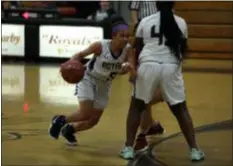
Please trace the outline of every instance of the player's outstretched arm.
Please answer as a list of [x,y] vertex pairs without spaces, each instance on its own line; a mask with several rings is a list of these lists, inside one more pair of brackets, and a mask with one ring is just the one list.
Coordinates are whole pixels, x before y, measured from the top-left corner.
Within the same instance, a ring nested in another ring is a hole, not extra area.
[[127,74],[125,73],[130,72],[130,75],[136,75],[136,61],[135,54],[131,46],[127,48],[126,58],[124,63],[122,65],[122,74]]
[[77,60],[79,61],[86,57],[87,56],[91,54],[94,54],[96,56],[100,55],[102,51],[102,47],[100,42],[95,42],[92,44],[87,48],[82,51],[79,52],[74,55],[71,59]]

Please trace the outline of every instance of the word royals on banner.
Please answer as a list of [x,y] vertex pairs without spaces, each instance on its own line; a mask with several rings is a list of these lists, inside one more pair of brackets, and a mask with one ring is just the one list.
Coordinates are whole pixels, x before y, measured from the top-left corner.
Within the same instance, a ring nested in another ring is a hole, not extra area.
[[[39,32],[40,36],[39,42],[40,40],[39,53],[40,57],[44,57],[65,58],[69,58],[76,53],[86,48],[92,43],[103,39],[103,28],[101,27],[96,27],[82,26],[78,27],[72,26],[40,26]],[[87,57],[90,58],[94,55],[91,55]]]

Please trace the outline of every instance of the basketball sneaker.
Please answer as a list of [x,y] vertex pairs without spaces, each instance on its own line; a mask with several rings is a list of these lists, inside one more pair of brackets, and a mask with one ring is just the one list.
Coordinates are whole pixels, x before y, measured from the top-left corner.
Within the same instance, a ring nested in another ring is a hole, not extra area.
[[165,130],[164,129],[160,123],[159,121],[156,121],[149,129],[146,135],[148,136],[152,135],[163,134]]
[[133,159],[135,155],[135,152],[133,148],[131,147],[125,146],[120,152],[120,156],[125,159],[128,160]]
[[64,126],[61,131],[62,136],[67,140],[67,145],[71,146],[75,146],[77,145],[77,141],[75,136],[74,133],[74,129],[72,125],[70,124],[68,124]]
[[190,150],[190,157],[191,161],[200,161],[205,159],[205,155],[204,152],[203,152],[200,150],[194,148]]
[[148,148],[148,144],[146,138],[146,136],[161,134],[165,133],[164,132],[164,129],[160,123],[161,122],[156,121],[149,129],[147,133],[145,134],[140,133],[137,137],[134,148],[134,150],[138,152],[138,151],[142,151],[147,149]]
[[65,124],[65,116],[61,115],[59,116],[54,116],[52,119],[51,126],[50,124],[49,131],[49,135],[54,138],[57,139],[59,138],[60,133],[61,129]]
[[145,150],[148,148],[148,144],[146,139],[146,135],[144,134],[139,134],[137,137],[134,148],[135,151],[137,152]]

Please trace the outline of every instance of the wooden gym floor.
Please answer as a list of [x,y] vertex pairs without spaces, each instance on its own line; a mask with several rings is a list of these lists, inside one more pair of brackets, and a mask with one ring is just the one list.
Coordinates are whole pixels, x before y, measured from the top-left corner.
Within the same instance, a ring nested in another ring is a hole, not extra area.
[[[131,88],[127,80],[127,76],[118,77],[113,83],[112,91],[108,108],[106,109],[100,122],[96,127],[88,131],[78,134],[79,146],[71,148],[66,146],[63,139],[55,141],[48,136],[47,131],[51,117],[56,114],[68,114],[75,110],[77,106],[76,98],[73,95],[74,87],[63,82],[59,76],[58,66],[7,64],[3,64],[2,69],[2,165],[19,165],[23,166],[32,165],[59,165],[65,166],[69,165],[84,166],[96,165],[101,166],[115,165],[124,166],[128,163],[118,157],[119,150],[123,147],[125,135],[125,124]],[[232,61],[217,61],[189,60],[184,65],[190,72],[184,72],[184,76],[187,92],[187,99],[190,112],[193,118],[195,127],[197,127],[197,139],[201,148],[206,152],[206,160],[196,164],[192,164],[188,159],[188,151],[182,135],[176,134],[180,131],[176,121],[164,103],[158,105],[154,107],[153,115],[156,119],[160,120],[166,129],[166,133],[161,136],[148,138],[152,145],[152,151],[158,159],[170,166],[175,165],[199,165],[203,166],[210,165],[215,165],[230,166],[232,154],[232,125],[229,127],[232,121],[232,73],[221,73],[221,71],[232,71]],[[202,72],[203,68],[214,69],[215,72]],[[194,69],[199,72],[192,71]]]

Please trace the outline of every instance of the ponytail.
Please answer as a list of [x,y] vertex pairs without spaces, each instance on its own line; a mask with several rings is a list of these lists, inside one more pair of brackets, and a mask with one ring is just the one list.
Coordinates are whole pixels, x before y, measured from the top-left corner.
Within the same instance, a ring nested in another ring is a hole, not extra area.
[[160,12],[160,37],[161,35],[160,42],[163,35],[166,38],[165,45],[169,47],[172,52],[180,62],[185,58],[187,51],[187,40],[186,38],[179,28],[174,17],[173,11],[172,10],[174,3],[175,2],[171,2],[165,1],[167,2],[157,2],[157,7]]

